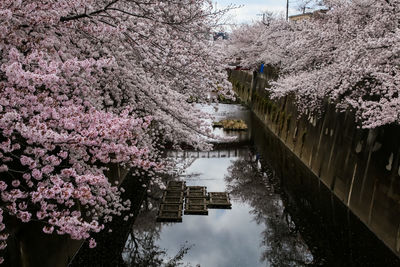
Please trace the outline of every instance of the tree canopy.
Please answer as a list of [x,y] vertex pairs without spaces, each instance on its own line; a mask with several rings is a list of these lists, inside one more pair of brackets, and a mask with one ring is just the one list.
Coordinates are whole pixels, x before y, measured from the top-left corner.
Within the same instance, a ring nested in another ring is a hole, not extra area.
[[364,128],[373,128],[389,124],[398,124],[400,117],[400,98],[399,94],[400,78],[400,30],[399,26],[400,4],[399,0],[353,0],[349,1],[337,0],[328,0],[323,2],[329,9],[322,12],[317,12],[309,19],[294,22],[290,22],[277,18],[267,26],[260,23],[243,26],[232,34],[232,41],[229,49],[231,57],[242,57],[244,65],[255,67],[262,63],[268,64],[275,67],[279,70],[279,77],[269,89],[274,97],[281,97],[288,94],[295,94],[300,112],[320,112],[324,101],[334,102],[339,111],[350,110],[356,112],[356,118],[360,126]]
[[[158,156],[158,151],[166,141],[174,145],[185,144],[198,148],[206,147],[205,137],[209,134],[205,129],[204,115],[195,110],[189,99],[205,102],[211,91],[216,90],[221,94],[230,94],[230,87],[220,55],[207,38],[212,28],[226,10],[216,11],[209,0],[57,0],[42,1],[20,0],[1,0],[0,5],[0,170],[1,174],[0,239],[7,240],[8,231],[4,217],[16,217],[21,221],[39,220],[44,222],[43,232],[50,233],[67,234],[76,239],[88,238],[90,233],[100,231],[105,223],[130,206],[120,198],[120,189],[108,180],[104,173],[108,164],[117,164],[149,172],[162,169],[163,165]],[[90,245],[95,247],[95,241],[91,240]],[[7,246],[3,240],[0,248]]]

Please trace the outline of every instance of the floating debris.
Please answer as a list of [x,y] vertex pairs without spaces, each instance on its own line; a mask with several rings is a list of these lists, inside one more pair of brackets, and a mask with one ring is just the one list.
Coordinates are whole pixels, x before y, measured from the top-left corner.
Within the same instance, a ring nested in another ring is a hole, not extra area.
[[207,202],[206,198],[207,196],[207,191],[205,186],[188,186],[186,190],[186,200],[184,214],[187,215],[208,215]]
[[217,122],[213,122],[213,127],[219,128],[223,128],[225,130],[241,131],[249,129],[248,128],[248,127],[244,121],[240,119],[241,120],[235,119],[227,119]]

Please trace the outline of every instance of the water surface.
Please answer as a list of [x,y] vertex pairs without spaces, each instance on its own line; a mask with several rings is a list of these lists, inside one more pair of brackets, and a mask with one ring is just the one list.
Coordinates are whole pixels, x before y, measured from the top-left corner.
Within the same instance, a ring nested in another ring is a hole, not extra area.
[[[220,267],[229,266],[302,266],[312,261],[312,256],[300,235],[292,231],[293,223],[285,212],[280,190],[276,182],[272,171],[266,166],[262,166],[257,155],[249,145],[237,146],[233,143],[223,149],[219,148],[209,152],[184,151],[176,152],[171,151],[168,155],[184,161],[187,166],[179,177],[189,185],[207,186],[207,192],[226,191],[230,193],[232,205],[232,209],[208,209],[208,216],[196,215],[183,215],[183,223],[157,223],[148,232],[132,231],[135,238],[143,240],[143,236],[151,233],[153,255],[157,255],[158,265],[171,259],[179,258],[179,262],[189,266],[216,266]],[[228,118],[244,119],[250,125],[250,112],[245,108],[239,105],[220,105],[218,106],[201,106],[202,110],[215,114],[217,120]],[[250,141],[250,132],[224,132],[220,129],[215,129],[214,133],[223,136],[237,136],[236,142]],[[129,247],[135,249],[149,245],[134,245]],[[141,228],[140,222],[147,222],[139,219],[136,225],[137,229]],[[129,244],[133,243],[130,237]]]

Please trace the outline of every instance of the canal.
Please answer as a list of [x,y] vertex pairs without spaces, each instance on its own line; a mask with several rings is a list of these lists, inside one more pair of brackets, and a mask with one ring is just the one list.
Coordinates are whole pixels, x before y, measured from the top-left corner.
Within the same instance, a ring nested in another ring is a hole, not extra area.
[[[147,203],[151,208],[147,207],[143,209],[136,222],[125,248],[124,260],[132,266],[157,266],[177,261],[187,266],[292,266],[305,265],[313,262],[313,256],[300,234],[295,231],[295,226],[285,208],[281,195],[279,183],[274,176],[273,171],[261,162],[261,156],[256,152],[251,144],[251,112],[240,105],[221,105],[215,106],[202,107],[204,111],[213,112],[217,120],[228,118],[243,119],[250,126],[248,131],[225,132],[221,129],[215,129],[214,133],[222,137],[238,137],[234,140],[228,140],[228,144],[220,143],[216,144],[214,150],[207,152],[185,151],[170,151],[167,156],[174,158],[183,167],[180,173],[179,178],[185,181],[187,186],[205,186],[208,191],[227,191],[230,195],[233,209],[208,209],[208,215],[183,215],[183,223],[153,223],[149,230],[149,221],[155,221],[155,214],[153,208],[158,208],[158,202]],[[154,256],[150,262],[147,260]]]
[[[156,220],[164,188],[147,181],[140,181],[139,184],[146,183],[144,198],[136,196],[138,192],[126,192],[135,195],[134,201],[142,203],[135,221],[116,220],[110,228],[109,233],[97,237],[98,247],[92,250],[84,248],[73,258],[70,266],[203,266],[207,267],[244,266],[399,266],[399,260],[356,218],[327,190],[308,173],[263,126],[253,114],[243,106],[218,104],[213,106],[199,106],[203,110],[216,116],[215,121],[227,118],[236,118],[245,120],[250,129],[242,132],[228,132],[216,128],[213,132],[226,140],[216,143],[213,150],[204,152],[192,151],[167,151],[166,156],[175,163],[176,169],[174,174],[163,177],[164,182],[171,180],[184,180],[187,186],[206,186],[208,191],[225,191],[230,194],[232,209],[208,209],[208,215],[183,215],[182,223],[161,223]],[[304,186],[298,186],[299,179]],[[283,164],[282,156],[287,158]],[[310,183],[318,186],[309,187]],[[134,183],[130,188],[139,185]]]

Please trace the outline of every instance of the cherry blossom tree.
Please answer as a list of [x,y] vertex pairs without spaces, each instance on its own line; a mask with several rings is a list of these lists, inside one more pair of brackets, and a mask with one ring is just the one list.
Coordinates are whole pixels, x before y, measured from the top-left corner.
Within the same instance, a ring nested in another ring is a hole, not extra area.
[[276,16],[271,16],[268,23],[259,22],[249,25],[243,25],[234,30],[231,36],[231,42],[227,46],[226,58],[241,58],[241,64],[243,67],[256,69],[262,63],[268,64],[280,68],[285,60],[289,60],[290,56],[287,47],[294,39],[293,33],[298,26],[298,25],[287,23],[284,18]]
[[400,82],[399,55],[400,31],[399,26],[400,2],[396,0],[363,1],[359,0],[345,1],[337,0],[323,1],[329,10],[326,14],[320,13],[309,20],[291,23],[281,22],[283,30],[277,32],[270,27],[262,27],[257,24],[252,27],[255,32],[250,36],[258,36],[252,41],[260,45],[256,47],[252,46],[245,48],[233,37],[231,51],[238,51],[245,50],[249,61],[254,63],[261,62],[272,65],[279,69],[280,76],[270,89],[273,96],[280,97],[291,93],[295,94],[300,111],[320,112],[324,102],[328,100],[334,103],[339,110],[353,110],[356,114],[356,118],[362,128],[371,128],[394,123],[399,124],[400,113],[399,82]]
[[[0,184],[1,197],[0,216],[0,248],[5,249],[8,233],[7,217],[16,217],[22,222],[37,220],[44,222],[44,233],[68,234],[74,239],[84,239],[104,228],[104,224],[129,207],[129,202],[124,202],[116,185],[111,183],[104,174],[109,164],[118,164],[131,168],[151,173],[164,167],[158,155],[163,143],[188,144],[197,148],[207,147],[204,114],[198,112],[188,100],[205,101],[212,90],[217,90],[221,94],[230,95],[230,86],[226,79],[225,67],[220,62],[221,57],[206,38],[212,27],[226,10],[215,11],[209,0],[84,0],[39,1],[19,0],[2,0],[0,4]],[[90,246],[96,246],[95,240],[90,240]]]

